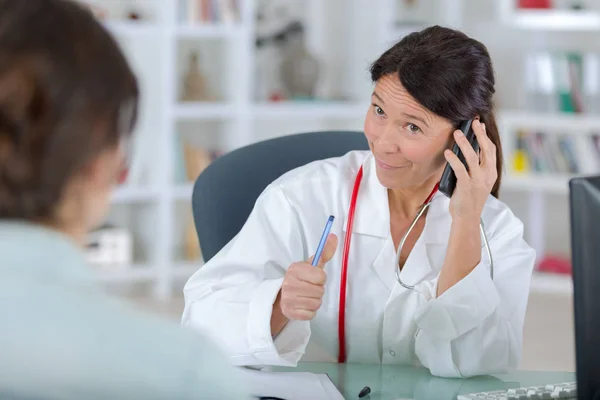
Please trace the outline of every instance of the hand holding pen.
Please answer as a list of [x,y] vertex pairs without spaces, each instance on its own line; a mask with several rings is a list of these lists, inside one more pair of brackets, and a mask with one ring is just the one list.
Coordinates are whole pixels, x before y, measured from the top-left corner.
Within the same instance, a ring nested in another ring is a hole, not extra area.
[[300,262],[290,265],[285,275],[280,294],[279,305],[284,316],[290,320],[309,320],[313,319],[321,305],[323,295],[325,291],[326,275],[324,268],[325,264],[334,256],[337,246],[337,237],[333,234],[329,234],[334,218],[332,215],[328,220],[315,254],[308,262]]

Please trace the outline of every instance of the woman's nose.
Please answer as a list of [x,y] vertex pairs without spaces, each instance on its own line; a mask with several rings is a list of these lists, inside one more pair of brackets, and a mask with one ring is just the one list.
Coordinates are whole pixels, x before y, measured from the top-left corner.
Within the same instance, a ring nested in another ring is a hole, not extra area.
[[392,127],[386,127],[381,133],[377,139],[375,144],[379,151],[387,153],[394,153],[399,151],[398,136],[398,132]]

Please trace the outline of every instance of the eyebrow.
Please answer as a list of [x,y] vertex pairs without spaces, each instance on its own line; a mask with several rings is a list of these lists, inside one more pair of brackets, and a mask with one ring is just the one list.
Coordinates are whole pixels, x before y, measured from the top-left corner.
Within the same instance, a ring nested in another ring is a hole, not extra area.
[[[417,121],[422,122],[425,126],[429,128],[429,124],[423,118],[410,114],[403,113],[406,117],[417,120]],[[385,101],[374,91],[373,90],[372,96],[377,98],[382,104],[383,105],[385,105]]]
[[376,97],[379,101],[381,101],[382,104],[385,104],[385,101],[374,91],[373,90],[372,96]]
[[403,113],[405,116],[411,119],[415,119],[423,123],[425,126],[429,128],[429,124],[423,118],[410,114]]

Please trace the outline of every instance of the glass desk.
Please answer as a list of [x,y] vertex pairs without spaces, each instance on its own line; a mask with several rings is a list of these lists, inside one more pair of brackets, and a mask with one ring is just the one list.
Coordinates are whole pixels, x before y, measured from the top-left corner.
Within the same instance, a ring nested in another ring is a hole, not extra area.
[[455,399],[458,394],[497,390],[555,383],[576,381],[575,373],[559,372],[520,371],[508,374],[459,379],[445,379],[432,376],[426,369],[406,366],[390,365],[343,364],[327,363],[299,363],[298,367],[294,368],[275,367],[271,370],[286,372],[294,371],[301,372],[323,373],[327,374],[346,399],[358,399],[359,392],[367,385],[371,388],[370,397],[363,397],[363,400],[386,400],[409,399],[422,400],[426,399],[438,400]]

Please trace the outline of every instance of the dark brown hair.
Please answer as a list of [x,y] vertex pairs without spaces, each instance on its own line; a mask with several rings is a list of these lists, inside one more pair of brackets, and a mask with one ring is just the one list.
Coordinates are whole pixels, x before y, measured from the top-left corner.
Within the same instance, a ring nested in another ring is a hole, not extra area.
[[51,218],[69,181],[79,170],[105,150],[118,145],[121,139],[130,135],[137,119],[138,83],[116,42],[86,8],[68,0],[0,0],[0,219],[26,219],[31,220]]
[[438,26],[433,26],[420,31],[409,34],[380,56],[372,65],[370,69],[372,82],[376,82],[383,76],[390,74],[397,74],[403,86],[420,104],[434,113],[449,120],[457,127],[463,121],[479,115],[486,128],[487,135],[496,146],[497,170],[498,177],[491,193],[494,197],[498,197],[503,164],[501,143],[493,106],[493,98],[495,81],[491,58],[485,46],[481,43],[458,31]]

